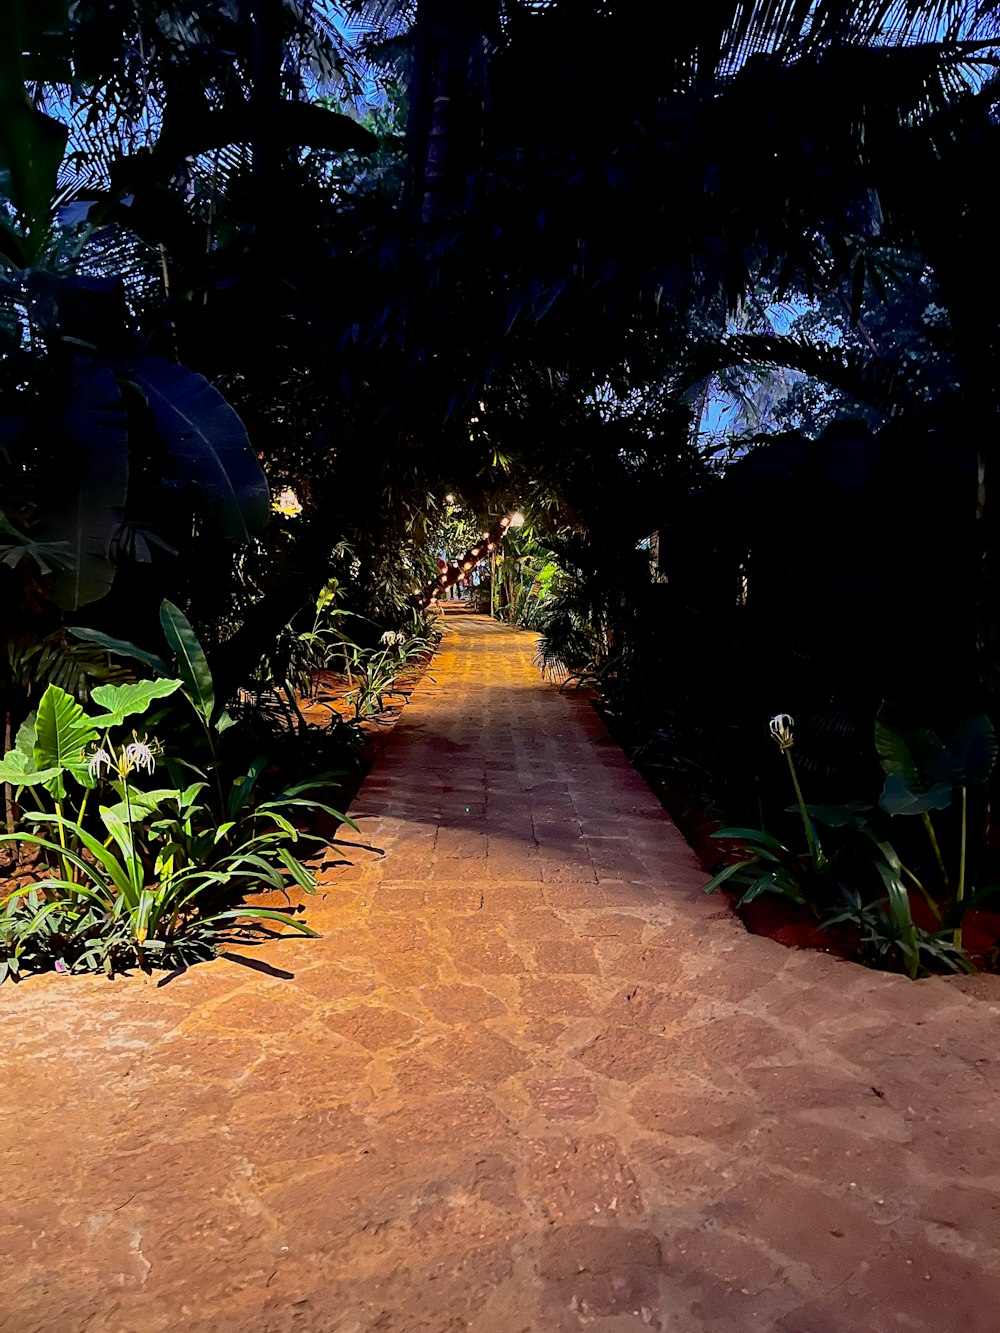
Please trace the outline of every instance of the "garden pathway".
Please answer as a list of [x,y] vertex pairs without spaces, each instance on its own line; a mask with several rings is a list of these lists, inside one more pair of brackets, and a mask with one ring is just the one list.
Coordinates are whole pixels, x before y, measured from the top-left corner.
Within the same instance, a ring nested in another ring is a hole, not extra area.
[[1,992],[3,1069],[0,1330],[55,1333],[227,1333],[645,1333],[895,1333],[994,1333],[1000,1326],[1000,1005],[939,980],[916,984],[745,935],[720,902],[700,894],[701,873],[687,847],[583,699],[562,696],[532,668],[533,637],[472,616],[459,618],[355,804],[363,834],[349,869],[328,861],[310,917],[323,939],[282,941],[169,978],[40,978]]

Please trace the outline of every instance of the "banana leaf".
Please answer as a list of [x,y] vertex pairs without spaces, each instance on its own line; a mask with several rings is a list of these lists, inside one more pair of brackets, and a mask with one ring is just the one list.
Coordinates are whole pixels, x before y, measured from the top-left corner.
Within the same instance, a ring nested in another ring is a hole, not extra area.
[[180,475],[199,490],[206,501],[208,517],[228,539],[243,544],[264,527],[269,516],[270,496],[268,485],[241,419],[223,397],[204,377],[163,358],[147,357],[129,365],[124,374],[145,396],[156,434],[170,454]]
[[57,490],[66,497],[42,519],[47,542],[65,543],[69,567],[60,571],[53,584],[53,599],[65,610],[73,610],[103,598],[111,588],[115,571],[110,555],[111,542],[120,527],[128,489],[129,467],[127,418],[115,377],[110,369],[90,358],[78,357],[71,378],[71,394],[61,425],[66,441],[73,447],[67,461],[67,474],[57,477]]

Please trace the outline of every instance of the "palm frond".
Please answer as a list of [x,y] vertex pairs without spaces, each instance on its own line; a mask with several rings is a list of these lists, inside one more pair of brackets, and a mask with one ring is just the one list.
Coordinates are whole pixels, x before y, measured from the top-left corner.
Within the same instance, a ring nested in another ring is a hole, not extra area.
[[685,371],[675,381],[676,386],[693,385],[725,367],[743,364],[758,364],[793,370],[818,379],[889,416],[900,415],[920,405],[919,387],[898,364],[885,364],[874,358],[854,353],[837,346],[813,342],[799,335],[736,334],[724,336],[715,342],[703,344],[693,351]]

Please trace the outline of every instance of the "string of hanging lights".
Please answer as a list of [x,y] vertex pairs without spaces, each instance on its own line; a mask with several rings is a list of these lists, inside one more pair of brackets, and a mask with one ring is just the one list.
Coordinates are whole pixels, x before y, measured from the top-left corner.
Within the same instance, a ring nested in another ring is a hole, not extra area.
[[489,558],[509,529],[522,526],[525,520],[523,513],[517,512],[502,518],[462,555],[459,559],[448,561],[442,558],[438,560],[439,573],[421,589],[414,589],[411,599],[419,609],[425,609],[438,600],[449,588],[466,579],[479,563]]

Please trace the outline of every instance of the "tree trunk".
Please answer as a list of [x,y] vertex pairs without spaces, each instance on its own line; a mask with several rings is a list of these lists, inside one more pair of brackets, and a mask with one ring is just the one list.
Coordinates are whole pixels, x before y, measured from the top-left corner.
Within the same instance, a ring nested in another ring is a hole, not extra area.
[[480,164],[484,117],[488,98],[489,61],[499,39],[499,17],[497,0],[419,0],[416,22],[413,29],[414,69],[410,90],[411,111],[408,138],[408,191],[410,210],[429,224],[467,208],[469,183]]

